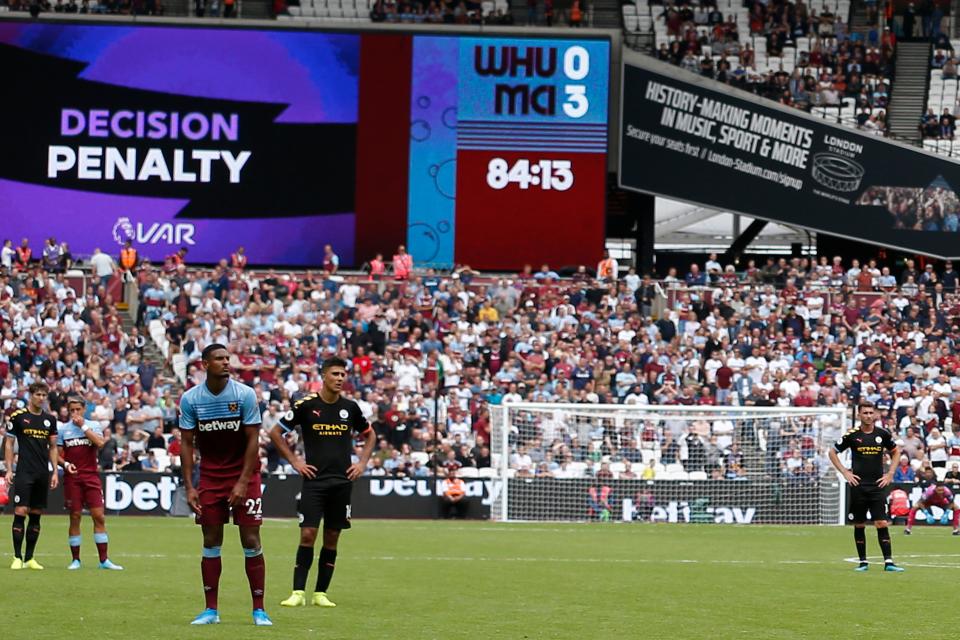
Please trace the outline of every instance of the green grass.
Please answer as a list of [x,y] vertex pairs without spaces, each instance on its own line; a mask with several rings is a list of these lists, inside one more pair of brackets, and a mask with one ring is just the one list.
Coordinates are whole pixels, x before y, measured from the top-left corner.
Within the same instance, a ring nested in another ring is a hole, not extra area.
[[[344,533],[330,596],[339,606],[334,610],[280,608],[277,603],[288,594],[298,530],[295,521],[267,521],[262,529],[267,567],[267,609],[277,626],[269,630],[252,627],[241,552],[234,527],[228,527],[220,592],[221,625],[201,628],[186,626],[203,605],[199,574],[200,529],[186,519],[110,518],[111,558],[127,567],[124,573],[98,571],[89,520],[84,521],[83,570],[67,573],[66,518],[46,516],[37,555],[47,570],[10,572],[8,553],[0,570],[0,609],[9,638],[218,638],[349,639],[566,638],[772,639],[789,638],[932,638],[953,636],[950,616],[922,617],[922,602],[931,598],[948,603],[960,568],[960,538],[951,537],[949,528],[917,529],[909,539],[894,529],[894,554],[908,572],[888,575],[875,564],[867,574],[856,574],[844,559],[854,554],[850,528],[612,524],[502,524],[462,522],[355,521],[353,530]],[[874,532],[867,530],[870,558],[879,553]],[[7,537],[10,519],[5,517],[0,530]],[[315,565],[307,587],[315,581]]]

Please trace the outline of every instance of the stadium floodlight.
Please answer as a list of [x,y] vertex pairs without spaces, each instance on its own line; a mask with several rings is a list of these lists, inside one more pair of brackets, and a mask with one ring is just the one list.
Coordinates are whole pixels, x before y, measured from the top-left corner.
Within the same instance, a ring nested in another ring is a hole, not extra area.
[[602,520],[687,522],[746,524],[842,524],[845,516],[845,487],[827,459],[827,450],[848,430],[848,410],[843,407],[789,407],[622,405],[512,403],[491,407],[493,467],[502,484],[492,507],[492,518],[502,521],[569,521]]

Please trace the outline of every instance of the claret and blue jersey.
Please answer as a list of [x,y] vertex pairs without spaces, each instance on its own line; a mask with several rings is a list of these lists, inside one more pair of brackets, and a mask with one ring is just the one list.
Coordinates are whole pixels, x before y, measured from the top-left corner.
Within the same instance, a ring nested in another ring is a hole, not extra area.
[[180,404],[180,429],[195,430],[196,445],[201,457],[201,476],[220,478],[239,475],[243,466],[247,442],[244,427],[261,425],[261,415],[255,392],[251,387],[231,379],[219,394],[213,394],[205,384],[197,385],[183,394]]

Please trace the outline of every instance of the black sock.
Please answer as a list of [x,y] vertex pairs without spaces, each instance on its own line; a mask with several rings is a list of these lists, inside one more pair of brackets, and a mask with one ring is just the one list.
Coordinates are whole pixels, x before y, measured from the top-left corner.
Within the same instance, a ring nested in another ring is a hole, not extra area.
[[24,537],[25,523],[25,516],[15,515],[13,519],[12,530],[12,534],[15,558],[22,559],[22,554],[21,550]]
[[313,555],[314,551],[312,547],[303,546],[299,546],[296,555],[296,562],[294,571],[293,588],[295,590],[304,591],[307,579],[313,560]]
[[333,575],[337,553],[336,549],[330,549],[323,547],[320,552],[318,562],[319,568],[316,590],[316,592],[326,592],[329,587]]
[[888,527],[879,528],[878,526],[877,531],[878,540],[885,562],[892,562],[892,549],[891,540]]
[[40,533],[40,514],[29,514],[29,519],[25,535],[26,545],[24,560],[28,561],[33,558],[34,552]]
[[865,528],[861,527],[854,527],[854,537],[858,555],[861,563],[867,563]]

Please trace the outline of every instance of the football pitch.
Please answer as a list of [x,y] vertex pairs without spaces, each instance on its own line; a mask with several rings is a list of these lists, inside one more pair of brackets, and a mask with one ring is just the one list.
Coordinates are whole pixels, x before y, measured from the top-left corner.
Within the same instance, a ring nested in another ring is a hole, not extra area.
[[[330,597],[339,607],[284,609],[277,604],[289,594],[293,559],[298,540],[296,521],[266,521],[262,530],[267,567],[267,610],[276,625],[272,628],[253,628],[242,554],[233,526],[226,533],[220,594],[221,625],[191,628],[187,623],[204,608],[199,574],[200,530],[187,519],[125,517],[108,519],[112,559],[126,567],[124,573],[99,571],[88,518],[84,523],[83,570],[68,573],[67,520],[58,516],[45,516],[37,556],[46,571],[9,571],[9,515],[0,520],[4,551],[0,582],[0,608],[8,638],[289,638],[412,639],[507,638],[924,638],[952,636],[950,616],[922,616],[922,604],[928,597],[948,599],[960,570],[960,538],[951,537],[949,527],[917,528],[909,539],[893,528],[894,554],[906,573],[884,573],[877,563],[865,574],[852,572],[853,542],[850,528],[643,524],[498,524],[486,522],[454,522],[357,520],[343,536]],[[879,552],[872,528],[866,537],[872,562]],[[316,576],[316,562],[307,585],[310,592]]]

